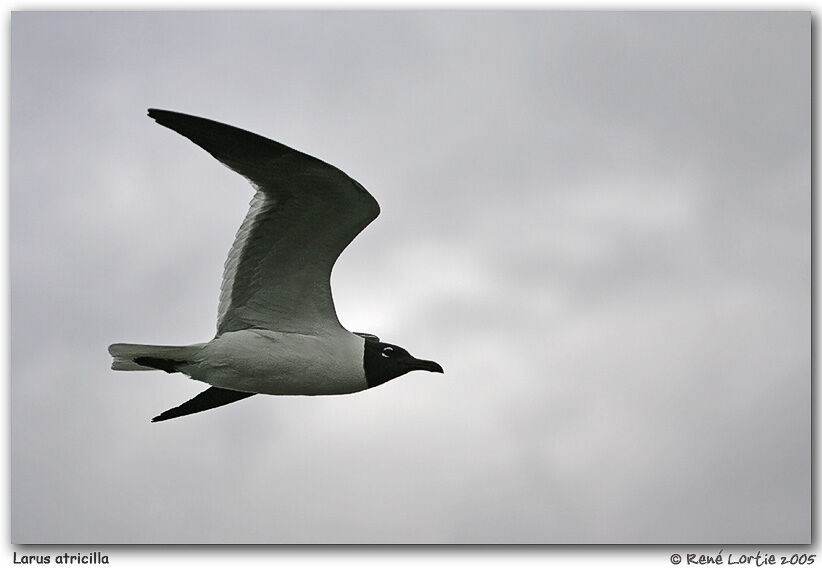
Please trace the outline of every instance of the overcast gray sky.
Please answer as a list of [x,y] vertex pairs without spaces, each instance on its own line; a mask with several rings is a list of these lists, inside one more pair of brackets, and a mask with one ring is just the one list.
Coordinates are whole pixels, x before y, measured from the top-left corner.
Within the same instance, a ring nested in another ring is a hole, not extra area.
[[[810,541],[810,17],[808,13],[314,12],[16,13],[12,16],[11,145],[12,541],[99,543],[794,543]],[[372,332],[444,365],[445,376],[417,372],[358,395],[320,398],[255,397],[217,410],[155,425],[148,419],[202,391],[203,385],[174,374],[111,372],[106,346],[116,341],[187,345],[213,337],[222,264],[254,190],[245,181],[186,140],[144,116],[150,106],[205,116],[257,132],[333,163],[361,182],[381,204],[382,213],[342,256],[332,277],[338,314],[348,329]]]

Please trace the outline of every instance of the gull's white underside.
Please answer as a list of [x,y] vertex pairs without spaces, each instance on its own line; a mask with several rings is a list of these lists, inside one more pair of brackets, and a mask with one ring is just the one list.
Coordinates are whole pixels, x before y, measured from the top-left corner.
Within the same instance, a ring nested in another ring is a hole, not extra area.
[[206,344],[195,354],[190,356],[191,364],[181,366],[180,370],[193,378],[218,387],[254,393],[277,395],[327,395],[353,393],[367,388],[363,366],[364,339],[339,327],[320,335],[299,334],[253,329],[225,333]]

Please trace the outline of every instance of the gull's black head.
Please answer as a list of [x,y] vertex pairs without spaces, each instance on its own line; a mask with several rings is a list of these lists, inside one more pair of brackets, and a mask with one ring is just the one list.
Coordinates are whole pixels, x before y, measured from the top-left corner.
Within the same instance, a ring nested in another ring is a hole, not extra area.
[[411,371],[418,370],[423,370],[432,372],[443,373],[442,367],[434,361],[417,359],[410,355],[408,351],[398,346],[366,338],[364,352],[364,365],[365,377],[369,388],[377,386]]

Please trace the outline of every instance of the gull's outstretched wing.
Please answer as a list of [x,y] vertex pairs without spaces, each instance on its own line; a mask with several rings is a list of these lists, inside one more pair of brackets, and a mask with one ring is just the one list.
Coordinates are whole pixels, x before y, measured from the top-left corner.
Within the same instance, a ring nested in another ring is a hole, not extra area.
[[379,213],[378,203],[361,185],[340,170],[320,160],[258,135],[214,121],[174,112],[150,109],[148,114],[158,122],[190,139],[224,164],[245,177],[257,188],[248,213],[237,234],[225,265],[218,314],[217,333],[253,328],[304,333],[313,333],[330,325],[339,325],[333,303],[330,287],[330,273],[337,258],[343,250]]

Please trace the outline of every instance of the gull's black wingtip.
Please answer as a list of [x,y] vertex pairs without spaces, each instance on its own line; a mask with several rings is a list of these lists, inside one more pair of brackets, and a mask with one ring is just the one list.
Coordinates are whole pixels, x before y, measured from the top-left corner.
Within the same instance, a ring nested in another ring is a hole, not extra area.
[[182,115],[181,113],[153,108],[149,108],[147,111],[148,116],[153,119],[161,125],[165,125],[169,119],[173,119],[173,117]]
[[165,421],[169,419],[179,416],[170,412],[175,410],[173,409],[164,412],[152,418],[150,422],[153,423]]
[[244,392],[220,388],[212,386],[191,399],[176,407],[165,411],[151,420],[152,424],[153,423],[184,416],[229,404],[230,403],[241,400],[254,395],[254,393]]

